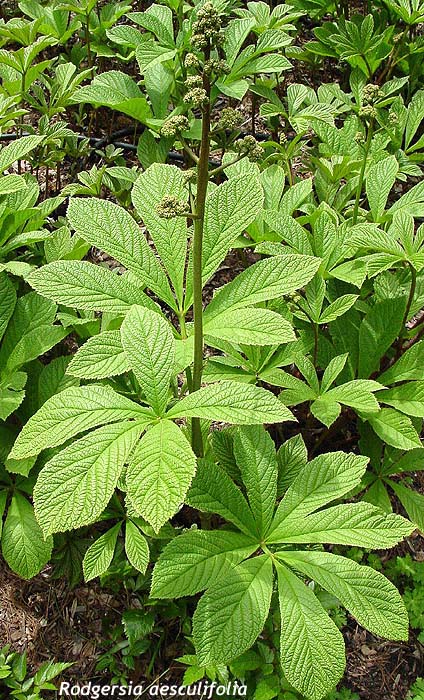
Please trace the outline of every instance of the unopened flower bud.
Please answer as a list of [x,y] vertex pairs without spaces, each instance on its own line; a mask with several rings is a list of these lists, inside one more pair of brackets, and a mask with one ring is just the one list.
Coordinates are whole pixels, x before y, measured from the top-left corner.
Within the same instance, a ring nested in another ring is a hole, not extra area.
[[194,107],[199,107],[206,103],[208,99],[206,91],[202,88],[197,87],[192,89],[188,91],[184,97],[184,102],[189,103]]
[[379,86],[374,84],[367,84],[363,89],[363,93],[362,95],[364,104],[373,104],[375,100],[379,97],[381,92]]
[[173,196],[165,196],[157,206],[156,209],[157,212],[161,218],[171,219],[179,215],[183,215],[189,211],[188,203]]
[[243,117],[241,113],[236,110],[232,108],[224,108],[221,112],[219,119],[217,122],[217,128],[220,129],[230,130],[234,130],[238,129],[241,125],[243,121]]
[[161,128],[161,135],[168,137],[173,137],[180,133],[189,129],[189,121],[186,116],[182,115],[176,115],[167,119],[164,123]]
[[388,116],[388,120],[390,125],[394,125],[398,124],[399,120],[398,115],[394,112],[390,112]]
[[197,176],[197,172],[195,168],[190,168],[192,169],[184,170],[183,173],[183,177],[185,182],[188,183],[192,183],[196,182]]
[[252,135],[249,135],[235,142],[234,146],[239,153],[248,157],[250,161],[254,162],[259,160],[263,157],[264,149],[260,146],[256,140]]
[[184,64],[186,68],[198,68],[199,66],[199,61],[197,57],[194,53],[187,53],[187,54],[185,58]]
[[185,81],[185,85],[187,89],[188,90],[189,90],[197,88],[202,88],[203,83],[201,77],[199,76],[189,76]]
[[374,107],[370,105],[366,105],[366,106],[361,107],[359,111],[359,116],[364,118],[367,119],[372,119],[376,117],[377,116],[377,112],[375,108]]
[[198,11],[196,20],[193,24],[193,31],[191,40],[194,47],[201,50],[210,44],[217,46],[221,43],[221,22],[219,13],[212,3],[213,2],[205,2],[203,6]]

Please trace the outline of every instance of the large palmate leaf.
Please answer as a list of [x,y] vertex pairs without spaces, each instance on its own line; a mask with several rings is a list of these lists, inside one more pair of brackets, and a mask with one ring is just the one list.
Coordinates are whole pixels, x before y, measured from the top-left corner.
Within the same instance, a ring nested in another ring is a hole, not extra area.
[[98,379],[111,377],[122,374],[130,370],[130,363],[126,356],[122,346],[120,331],[106,331],[88,339],[80,349],[76,352],[68,366],[67,373],[73,376],[88,379]]
[[343,674],[345,666],[345,650],[343,636],[321,605],[311,589],[301,581],[286,567],[277,563],[278,584],[281,619],[281,663],[286,678],[297,690],[312,700],[321,700],[334,688]]
[[238,656],[251,646],[262,630],[269,612],[273,579],[271,559],[267,556],[259,556],[241,563],[229,571],[224,579],[219,579],[202,597],[193,616],[193,634],[199,665],[207,666],[225,663]]
[[16,161],[24,159],[24,157],[38,146],[44,140],[45,136],[32,135],[26,136],[17,139],[8,145],[0,151],[0,171],[2,172],[10,167]]
[[241,384],[237,382],[229,381],[204,387],[182,399],[169,410],[167,416],[171,418],[184,417],[196,417],[238,424],[252,424],[280,422],[290,420],[295,420],[291,412],[270,392],[259,387]]
[[367,419],[378,436],[389,445],[402,450],[411,450],[422,446],[420,438],[415,429],[409,417],[391,408],[384,408],[376,414],[367,416]]
[[48,264],[31,273],[27,279],[31,286],[42,295],[59,303],[79,309],[110,312],[118,314],[125,314],[130,307],[135,304],[153,309],[157,308],[154,302],[136,286],[128,281],[125,277],[117,274],[107,269],[85,261],[71,261],[59,260]]
[[301,551],[293,552],[279,552],[279,557],[295,569],[316,582],[339,600],[362,625],[373,633],[390,639],[403,640],[408,639],[408,615],[400,595],[395,587],[380,573],[369,567],[361,565],[350,559],[325,552]]
[[274,444],[269,434],[260,426],[245,426],[237,432],[234,442],[234,452],[236,460],[241,472],[246,489],[250,505],[261,535],[265,534],[272,520],[277,492],[277,478],[278,474]]
[[304,517],[326,504],[347,493],[358,484],[365,471],[368,460],[367,457],[341,452],[320,455],[310,462],[302,469],[289,487],[283,499],[278,507],[270,530],[272,539],[277,542],[280,534],[291,531],[292,523],[303,522]]
[[424,380],[424,339],[413,345],[390,367],[379,376],[379,381],[383,384],[390,384],[407,380]]
[[253,536],[256,532],[256,523],[249,505],[244,496],[225,471],[217,464],[200,459],[197,472],[186,499],[189,504],[201,511],[206,512],[216,513],[232,523],[244,533]]
[[424,417],[424,381],[419,382],[410,382],[402,384],[388,390],[384,390],[378,395],[381,402],[389,405],[403,413],[420,418]]
[[329,543],[363,547],[376,549],[392,547],[412,532],[413,526],[409,521],[397,515],[391,513],[387,514],[370,504],[362,502],[337,505],[316,513],[311,514],[300,520],[292,520],[284,531],[284,523],[266,539],[270,542],[293,543]]
[[9,321],[12,316],[16,302],[16,293],[13,285],[6,273],[0,271],[0,339],[3,337]]
[[80,527],[94,522],[99,518],[112,496],[123,468],[136,444],[146,424],[142,421],[125,421],[103,426],[95,430],[71,444],[52,458],[40,472],[34,491],[34,501],[36,517],[45,535],[55,532],[60,532]]
[[112,561],[115,549],[117,539],[122,523],[118,523],[97,539],[86,551],[83,562],[83,566],[84,580],[87,582],[106,572]]
[[104,72],[96,76],[90,84],[77,90],[73,97],[73,101],[77,103],[90,103],[96,105],[101,105],[110,107],[127,115],[143,123],[152,116],[150,108],[146,99],[142,92],[134,80],[128,75],[120,71],[112,71]]
[[149,547],[146,539],[137,526],[129,519],[126,524],[125,535],[125,551],[129,561],[134,568],[142,573],[145,573],[149,562]]
[[258,178],[241,175],[232,178],[223,183],[208,195],[205,206],[204,237],[202,256],[202,278],[204,284],[218,268],[236,239],[256,217],[261,210],[264,196],[262,187]]
[[359,377],[368,378],[374,370],[378,370],[381,358],[397,337],[400,331],[405,310],[406,304],[406,300],[403,296],[395,299],[391,298],[376,302],[368,312],[362,321],[359,332]]
[[161,598],[176,598],[182,596],[193,595],[207,588],[220,578],[227,575],[228,570],[253,553],[257,547],[257,543],[246,536],[239,533],[226,531],[188,531],[177,537],[168,544],[163,551],[154,570],[152,584],[151,596]]
[[54,447],[82,432],[99,425],[130,419],[144,420],[146,426],[154,417],[153,413],[117,393],[109,387],[89,385],[80,387],[71,387],[50,398],[43,405],[28,421],[19,435],[10,454],[10,458],[21,459],[34,455],[49,447]]
[[206,335],[233,343],[249,345],[264,345],[279,344],[296,341],[296,337],[290,323],[280,315],[270,310],[258,308],[248,308],[224,311],[205,324],[204,331]]
[[33,508],[23,495],[19,493],[14,494],[3,529],[2,540],[2,553],[10,568],[23,578],[29,579],[35,576],[45,565],[49,560],[52,552],[53,542],[53,537],[43,538],[43,534],[34,516]]
[[206,309],[205,314],[205,322],[209,322],[213,318],[224,311],[237,309],[279,297],[285,294],[289,294],[302,287],[310,281],[315,274],[321,262],[318,258],[306,256],[288,254],[284,256],[277,256],[260,261],[244,271],[233,280],[218,290]]
[[127,472],[127,486],[129,499],[135,510],[158,531],[167,520],[174,515],[183,502],[196,470],[196,458],[187,439],[176,425],[169,421],[162,421],[155,425],[145,434],[131,458]]
[[374,221],[378,221],[384,212],[389,193],[394,184],[399,167],[398,161],[395,156],[388,156],[371,165],[368,171],[366,182],[366,190],[369,204]]
[[167,271],[177,297],[178,302],[182,304],[184,274],[187,250],[187,224],[185,219],[180,217],[169,219],[161,218],[157,211],[157,207],[164,197],[171,195],[180,200],[188,199],[183,173],[179,168],[169,165],[154,163],[143,173],[139,177],[134,184],[132,191],[132,199],[135,207],[147,228],[162,261]]
[[175,349],[173,335],[169,324],[161,315],[138,306],[134,306],[127,315],[121,327],[121,338],[124,351],[128,361],[142,388],[147,401],[159,416],[165,411],[168,400],[170,382],[174,368],[175,356]]
[[79,236],[90,244],[106,252],[124,265],[155,293],[169,305],[175,308],[175,302],[165,273],[139,227],[133,218],[126,210],[107,200],[102,200],[95,198],[75,198],[70,201],[67,214],[68,220]]
[[49,326],[54,323],[57,307],[53,302],[43,298],[34,292],[31,292],[19,298],[16,304],[13,315],[9,322],[3,341],[0,348],[0,365],[5,365],[9,357],[23,336],[35,331],[42,326]]

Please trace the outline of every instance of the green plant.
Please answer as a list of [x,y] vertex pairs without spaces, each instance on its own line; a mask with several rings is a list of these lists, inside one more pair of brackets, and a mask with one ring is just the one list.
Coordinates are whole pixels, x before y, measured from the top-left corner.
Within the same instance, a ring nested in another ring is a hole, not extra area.
[[394,26],[384,27],[384,22],[379,28],[378,15],[369,14],[365,16],[355,14],[348,20],[341,18],[337,22],[324,22],[322,26],[314,30],[317,41],[308,42],[306,50],[320,55],[337,57],[341,61],[347,61],[353,68],[358,67],[368,80],[372,77],[386,57],[390,54],[392,37],[394,32]]
[[27,665],[26,652],[22,653],[14,652],[10,651],[10,646],[8,645],[0,649],[0,688],[7,688],[10,692],[9,697],[19,700],[42,700],[46,697],[44,691],[55,691],[57,686],[51,682],[64,671],[72,665],[71,663],[57,663],[50,661],[43,663],[34,675],[29,676],[27,672]]
[[322,511],[323,506],[343,496],[359,482],[366,467],[366,458],[339,452],[321,455],[298,471],[280,503],[276,504],[278,477],[277,459],[272,441],[262,427],[239,428],[234,441],[234,453],[248,501],[223,468],[210,460],[201,461],[187,497],[188,503],[201,511],[217,514],[232,525],[207,531],[190,530],[174,539],[165,548],[154,569],[151,596],[162,598],[193,595],[206,589],[193,616],[193,636],[199,665],[205,666],[226,663],[247,650],[261,632],[269,613],[273,589],[273,568],[277,574],[281,620],[281,661],[284,675],[297,690],[312,698],[323,698],[336,684],[344,670],[344,651],[343,638],[307,585],[294,572],[313,580],[338,598],[362,624],[375,633],[396,638],[407,638],[407,616],[399,595],[388,581],[370,569],[362,568],[354,562],[323,551],[293,549],[290,545],[315,543],[358,544],[372,548],[392,545],[412,529],[408,522],[393,514],[384,516],[379,509],[364,503],[336,505]]
[[424,697],[424,679],[418,678],[409,691],[408,696],[407,695],[408,700],[422,700]]

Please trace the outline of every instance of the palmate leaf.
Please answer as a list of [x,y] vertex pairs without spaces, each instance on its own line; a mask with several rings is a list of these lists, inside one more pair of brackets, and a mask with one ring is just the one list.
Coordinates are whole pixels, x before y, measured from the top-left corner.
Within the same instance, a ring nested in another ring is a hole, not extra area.
[[389,405],[403,413],[421,418],[424,416],[424,381],[418,381],[405,383],[379,393],[379,398],[381,402]]
[[292,413],[270,392],[260,387],[246,385],[232,381],[226,381],[204,387],[182,399],[166,413],[168,418],[189,417],[206,418],[210,420],[227,422],[235,424],[255,425],[261,423],[271,423],[295,420]]
[[406,305],[406,297],[399,297],[395,299],[391,298],[376,302],[368,312],[362,321],[359,332],[359,377],[368,378],[373,372],[379,368],[381,358],[397,337],[400,332]]
[[266,539],[271,543],[329,543],[363,547],[373,549],[389,548],[395,545],[412,532],[413,526],[409,521],[400,516],[391,513],[386,515],[379,509],[365,502],[349,504],[337,505],[316,513],[311,514],[298,521],[292,520],[284,530],[284,523]]
[[77,528],[94,522],[99,518],[113,494],[122,470],[145,427],[145,422],[136,420],[116,423],[100,427],[70,445],[52,458],[40,472],[34,491],[34,502],[36,517],[45,535],[55,532],[61,532]]
[[411,450],[422,446],[420,438],[415,429],[409,417],[392,408],[383,408],[376,414],[367,416],[368,421],[377,435],[387,444],[399,449],[406,450]]
[[159,163],[155,163],[140,175],[134,184],[132,191],[132,202],[147,228],[174,288],[178,302],[182,304],[185,265],[187,252],[187,239],[188,233],[186,220],[180,216],[170,219],[161,218],[157,212],[157,207],[165,195],[171,195],[180,200],[186,200],[188,195],[182,170],[176,167]]
[[275,447],[272,439],[262,426],[245,426],[237,431],[234,441],[234,454],[245,485],[250,505],[261,535],[264,535],[271,523],[274,511],[277,492],[277,480],[278,472],[277,468]]
[[228,570],[238,564],[244,559],[250,556],[257,548],[257,543],[250,538],[240,533],[225,531],[216,531],[204,532],[199,530],[186,532],[172,540],[164,549],[154,569],[152,583],[151,596],[159,598],[176,598],[182,596],[194,595],[207,588],[221,577],[226,577]]
[[165,273],[141,230],[133,218],[126,210],[107,200],[100,200],[96,198],[75,198],[70,201],[67,213],[68,220],[78,235],[89,243],[112,256],[133,273],[156,294],[170,306],[175,309],[175,302]]
[[368,171],[366,182],[366,191],[372,215],[374,221],[378,221],[384,212],[388,196],[395,181],[399,166],[398,162],[395,156],[389,156],[371,165]]
[[283,499],[277,509],[270,531],[271,541],[278,541],[278,537],[291,531],[292,525],[298,522],[304,522],[305,517],[319,508],[347,493],[358,484],[366,469],[368,457],[340,452],[335,452],[318,456],[304,467],[289,487]]
[[277,452],[278,476],[277,495],[281,496],[283,493],[293,481],[302,469],[306,466],[308,458],[307,449],[301,433],[290,438],[283,443]]
[[23,578],[29,579],[35,576],[43,568],[50,558],[53,546],[53,537],[43,538],[43,534],[34,516],[33,508],[24,496],[17,492],[13,497],[3,529],[2,540],[2,553],[10,568]]
[[201,511],[219,514],[238,528],[245,534],[249,536],[255,535],[257,529],[254,517],[249,505],[240,490],[224,470],[215,463],[204,460],[199,460],[198,469],[187,496],[187,503]]
[[88,103],[110,107],[127,115],[143,123],[152,116],[150,108],[145,97],[136,83],[130,76],[120,71],[113,70],[102,73],[94,78],[90,85],[78,89],[74,94],[72,101],[78,103]]
[[129,462],[126,479],[129,499],[136,512],[149,522],[157,533],[168,519],[174,515],[182,504],[194,475],[196,468],[196,458],[187,439],[182,432],[174,423],[164,420],[155,425],[144,435]]
[[386,385],[407,380],[424,380],[424,340],[421,340],[408,349],[392,366],[381,374],[378,378],[381,383]]
[[204,666],[214,666],[228,661],[238,656],[251,646],[262,630],[269,612],[273,583],[272,563],[270,558],[264,555],[245,561],[228,571],[225,579],[220,579],[201,598],[193,618],[193,634],[199,665]]
[[142,573],[145,573],[149,562],[149,547],[146,539],[137,526],[129,519],[126,524],[125,537],[125,551],[129,561],[134,568]]
[[44,140],[45,136],[31,135],[18,138],[0,151],[0,171],[2,172],[10,167],[15,162],[22,159],[39,145]]
[[143,421],[146,426],[153,420],[154,415],[150,410],[140,406],[106,386],[89,385],[80,387],[71,387],[48,399],[43,405],[28,421],[19,435],[9,456],[14,459],[21,459],[37,454],[47,448],[59,445],[82,432],[103,424],[132,419]]
[[408,639],[408,616],[400,595],[395,587],[380,573],[369,567],[361,565],[350,559],[325,552],[303,551],[279,552],[278,557],[292,567],[317,583],[339,600],[359,622],[364,627],[374,634],[390,639],[403,640]]
[[168,400],[170,381],[173,373],[175,360],[175,348],[174,341],[170,326],[163,316],[142,307],[134,306],[127,315],[121,327],[121,339],[125,354],[143,390],[147,401],[159,416],[165,411]]
[[106,331],[88,339],[79,349],[73,357],[67,369],[67,374],[77,377],[88,379],[97,379],[106,378],[122,374],[130,370],[130,363],[125,354],[122,345],[120,331]]
[[424,534],[424,496],[416,491],[406,487],[402,483],[389,480],[388,482],[390,486],[396,494],[406,511],[411,521],[415,523]]
[[312,590],[301,581],[286,567],[277,563],[279,598],[281,617],[281,662],[284,674],[289,682],[300,692],[312,700],[321,700],[333,689],[342,676],[345,668],[345,648],[342,634],[320,604]]
[[117,539],[122,523],[118,523],[97,539],[86,551],[83,561],[83,566],[84,580],[87,582],[100,575],[106,572],[112,561],[115,549]]
[[305,256],[288,254],[284,256],[278,256],[259,261],[241,273],[233,280],[219,289],[205,310],[205,324],[224,311],[241,308],[289,294],[302,287],[313,278],[322,260],[309,256]]
[[289,322],[280,315],[270,310],[257,308],[248,308],[225,311],[213,318],[210,322],[205,324],[204,331],[206,335],[233,343],[249,345],[277,345],[295,341],[296,337],[293,328]]
[[109,312],[117,314],[125,314],[132,305],[137,304],[154,310],[157,306],[147,295],[125,278],[107,269],[86,261],[71,261],[60,260],[47,264],[28,275],[27,280],[32,287],[42,295],[64,305],[80,309]]
[[241,175],[231,178],[214,189],[207,197],[205,207],[204,238],[202,256],[202,279],[204,284],[218,268],[236,239],[256,217],[262,208],[264,196],[263,189],[258,178]]
[[5,365],[8,358],[23,336],[35,330],[40,326],[53,324],[56,314],[57,306],[52,302],[43,298],[34,292],[31,292],[21,297],[17,300],[13,315],[9,323],[2,343],[0,347],[0,365]]
[[4,334],[15,307],[16,301],[16,292],[14,287],[8,276],[4,272],[0,272],[0,341]]

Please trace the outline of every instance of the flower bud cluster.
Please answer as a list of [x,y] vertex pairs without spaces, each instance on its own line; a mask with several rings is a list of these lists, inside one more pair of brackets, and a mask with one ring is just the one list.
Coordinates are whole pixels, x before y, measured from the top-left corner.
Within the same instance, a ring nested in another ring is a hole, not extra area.
[[189,121],[187,117],[183,115],[174,115],[176,116],[169,117],[164,123],[161,128],[161,134],[166,137],[174,137],[180,133],[189,129]]
[[362,93],[363,103],[366,105],[374,103],[377,98],[381,96],[381,92],[379,86],[374,84],[367,84],[363,89],[363,95]]
[[234,146],[237,151],[242,155],[246,155],[251,162],[259,161],[263,156],[264,150],[252,135],[249,135],[235,142]]
[[228,63],[224,60],[212,58],[205,62],[203,70],[205,75],[209,77],[214,73],[218,75],[225,75],[230,73],[231,69]]
[[185,67],[188,68],[199,68],[200,63],[198,58],[197,57],[194,53],[187,53],[184,62]]
[[399,119],[398,115],[394,112],[390,112],[388,116],[388,118],[389,124],[394,126],[395,125],[399,123]]
[[184,84],[188,91],[194,89],[203,87],[203,82],[201,77],[197,75],[193,76],[188,76]]
[[197,176],[197,172],[195,168],[190,168],[190,169],[182,171],[183,177],[185,183],[192,183],[196,182]]
[[287,145],[288,141],[287,135],[283,132],[280,134],[279,141],[280,145],[285,146]]
[[189,90],[184,96],[184,102],[191,104],[194,107],[200,107],[208,102],[208,97],[206,92],[207,91],[200,87],[196,87]]
[[161,218],[171,219],[179,215],[183,215],[189,212],[188,203],[173,196],[165,196],[157,206],[156,210],[158,214]]
[[356,133],[354,139],[356,143],[360,145],[365,143],[365,138],[364,134],[360,131],[359,131],[357,132]]
[[232,108],[224,108],[221,112],[218,120],[216,125],[218,129],[233,130],[238,129],[241,125],[243,121],[243,117],[241,113],[236,110]]
[[377,115],[377,111],[374,107],[370,105],[366,105],[366,106],[361,107],[359,111],[359,116],[364,118],[367,119],[374,119]]
[[221,46],[224,38],[221,29],[221,22],[219,14],[217,10],[211,2],[205,2],[202,8],[198,11],[196,20],[193,24],[193,31],[191,41],[194,47],[199,50],[204,50],[208,45]]

